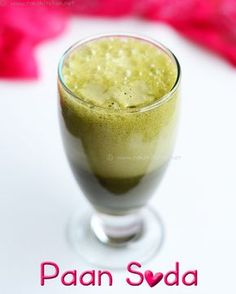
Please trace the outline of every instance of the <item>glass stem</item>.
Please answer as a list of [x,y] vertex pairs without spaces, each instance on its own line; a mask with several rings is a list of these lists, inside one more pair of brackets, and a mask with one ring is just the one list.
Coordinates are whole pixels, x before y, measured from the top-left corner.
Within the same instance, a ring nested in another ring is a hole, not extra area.
[[136,211],[138,212],[122,215],[110,215],[98,212],[94,213],[91,219],[91,226],[92,230],[97,238],[103,243],[116,246],[125,245],[131,241],[140,237],[143,231],[143,224],[142,211]]

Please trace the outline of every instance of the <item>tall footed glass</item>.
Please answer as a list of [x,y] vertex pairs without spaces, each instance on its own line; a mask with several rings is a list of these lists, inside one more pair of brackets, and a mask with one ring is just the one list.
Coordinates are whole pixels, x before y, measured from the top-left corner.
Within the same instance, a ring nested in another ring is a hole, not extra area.
[[160,247],[163,236],[162,224],[154,209],[145,207],[158,186],[164,174],[173,150],[176,134],[179,104],[178,90],[180,81],[180,66],[175,56],[167,48],[155,41],[142,37],[130,35],[103,35],[78,42],[65,52],[59,64],[58,75],[58,87],[60,102],[60,122],[64,146],[73,173],[79,185],[92,207],[92,211],[85,214],[77,214],[70,225],[69,232],[71,242],[79,254],[90,263],[108,268],[124,268],[130,261],[135,260],[142,262],[146,261],[155,254]]

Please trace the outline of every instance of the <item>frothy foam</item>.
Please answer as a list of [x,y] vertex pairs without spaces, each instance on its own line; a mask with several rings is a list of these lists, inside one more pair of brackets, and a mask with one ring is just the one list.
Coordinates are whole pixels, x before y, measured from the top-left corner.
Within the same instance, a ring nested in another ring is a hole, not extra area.
[[160,49],[147,41],[126,37],[105,37],[85,44],[76,49],[69,55],[64,64],[62,71],[64,81],[67,87],[76,95],[85,101],[93,105],[106,108],[121,109],[144,106],[152,103],[157,100],[170,91],[174,84],[177,76],[176,67],[173,60],[165,53]]

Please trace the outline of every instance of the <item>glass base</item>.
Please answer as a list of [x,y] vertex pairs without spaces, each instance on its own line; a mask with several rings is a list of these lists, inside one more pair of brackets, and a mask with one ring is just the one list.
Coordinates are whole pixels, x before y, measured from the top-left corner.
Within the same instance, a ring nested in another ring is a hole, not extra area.
[[[125,269],[131,261],[136,261],[142,264],[151,259],[160,249],[163,242],[164,231],[162,222],[156,211],[150,208],[144,208],[139,214],[138,221],[133,221],[133,225],[129,226],[129,231],[127,237],[117,235],[117,232],[123,232],[122,227],[122,221],[117,222],[118,230],[115,229],[116,235],[114,236],[110,227],[114,228],[114,226],[104,226],[99,214],[89,211],[83,214],[76,214],[69,225],[69,241],[79,256],[88,263],[104,269]],[[109,231],[109,235],[105,233]]]

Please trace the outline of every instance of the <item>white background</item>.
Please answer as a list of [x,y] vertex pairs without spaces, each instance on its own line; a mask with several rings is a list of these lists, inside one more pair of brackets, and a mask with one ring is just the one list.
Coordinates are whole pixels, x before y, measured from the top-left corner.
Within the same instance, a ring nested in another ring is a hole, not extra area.
[[[41,79],[34,82],[0,82],[0,267],[0,294],[75,293],[174,293],[178,294],[235,293],[236,243],[236,202],[235,173],[236,155],[236,70],[219,58],[185,40],[169,28],[159,24],[125,19],[115,21],[83,18],[72,20],[66,33],[62,36],[41,46],[36,50],[41,72]],[[65,234],[67,222],[76,209],[84,210],[87,205],[70,171],[62,148],[57,115],[56,68],[61,55],[74,41],[93,34],[115,32],[137,33],[146,35],[162,42],[176,54],[182,67],[182,111],[177,144],[170,167],[157,193],[151,201],[160,214],[165,223],[166,233],[165,243],[160,253],[141,270],[166,271],[174,269],[174,263],[179,260],[181,272],[192,269],[199,269],[199,285],[195,287],[167,287],[161,283],[152,289],[144,283],[142,287],[131,287],[125,284],[126,272],[113,272],[114,280],[114,287],[63,287],[58,280],[48,282],[44,287],[40,287],[39,266],[42,261],[51,260],[58,263],[62,271],[76,269],[80,272],[91,267],[82,262],[69,246]]]

